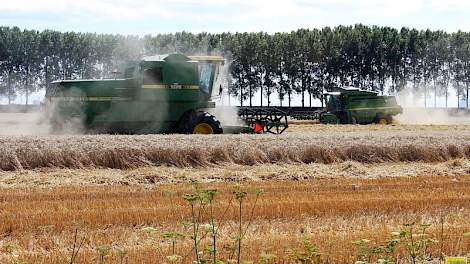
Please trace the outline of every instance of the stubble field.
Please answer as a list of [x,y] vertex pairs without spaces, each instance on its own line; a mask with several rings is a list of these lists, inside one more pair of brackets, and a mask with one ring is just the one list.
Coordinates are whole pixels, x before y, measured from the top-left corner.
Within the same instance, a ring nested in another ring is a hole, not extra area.
[[[191,205],[182,196],[195,191],[192,182],[199,181],[199,188],[217,190],[213,205],[214,220],[217,227],[217,257],[227,263],[230,259],[237,260],[240,214],[235,185],[248,194],[242,200],[242,226],[246,233],[242,236],[241,259],[265,263],[353,263],[358,260],[375,262],[379,259],[393,258],[400,263],[411,263],[410,241],[414,242],[414,253],[420,262],[429,261],[437,263],[441,255],[463,256],[469,252],[470,210],[470,126],[462,125],[327,126],[308,124],[294,124],[286,135],[158,136],[0,136],[0,188],[0,263],[69,263],[74,251],[75,231],[78,242],[84,241],[73,263],[191,263],[195,259],[192,228]],[[198,251],[202,252],[201,258],[211,259],[211,241],[209,206],[205,206],[198,222]],[[392,253],[379,249],[395,239],[399,239]],[[171,242],[177,234],[174,252]]]

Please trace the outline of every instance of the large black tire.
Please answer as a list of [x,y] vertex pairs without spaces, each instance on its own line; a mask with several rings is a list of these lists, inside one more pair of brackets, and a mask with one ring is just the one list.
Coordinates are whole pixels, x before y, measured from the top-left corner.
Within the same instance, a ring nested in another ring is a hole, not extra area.
[[374,119],[374,123],[384,125],[392,124],[393,120],[392,116],[390,115],[381,114],[377,114],[377,116],[375,120]]
[[391,115],[388,115],[386,116],[387,124],[391,125],[389,124],[393,124],[393,117]]
[[358,124],[357,119],[355,116],[352,116],[351,119],[351,124],[355,125]]
[[207,112],[199,111],[200,112],[192,111],[187,113],[186,113],[180,121],[178,131],[179,133],[188,134],[222,134],[223,130],[219,120],[214,116]]
[[331,113],[325,112],[320,114],[320,122],[323,124],[340,124],[341,122],[339,118],[335,115]]

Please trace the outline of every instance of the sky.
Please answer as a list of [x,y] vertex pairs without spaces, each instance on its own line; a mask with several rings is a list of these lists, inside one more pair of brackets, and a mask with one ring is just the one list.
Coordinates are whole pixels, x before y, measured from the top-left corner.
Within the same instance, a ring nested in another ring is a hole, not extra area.
[[272,0],[0,0],[0,26],[17,26],[21,28],[42,30],[47,29],[63,31],[109,33],[140,35],[185,31],[194,32],[243,32],[264,31],[269,33],[295,30],[299,28],[320,28],[325,26],[348,25],[358,24],[388,26],[399,28],[403,26],[422,29],[444,30],[450,32],[461,30],[470,31],[470,23],[468,19],[470,12],[470,0],[464,0],[287,0],[278,1]]

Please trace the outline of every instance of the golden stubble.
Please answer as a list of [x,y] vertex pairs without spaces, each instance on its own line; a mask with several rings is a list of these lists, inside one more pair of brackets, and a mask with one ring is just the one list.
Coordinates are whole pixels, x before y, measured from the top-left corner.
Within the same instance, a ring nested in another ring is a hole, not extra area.
[[[330,251],[337,263],[353,262],[354,247],[350,241],[365,238],[381,243],[391,237],[390,233],[401,228],[403,224],[412,222],[433,223],[432,234],[438,236],[440,216],[446,215],[445,233],[446,237],[445,252],[455,254],[470,250],[462,235],[470,228],[467,221],[470,214],[470,176],[463,176],[456,178],[435,176],[431,177],[409,177],[366,179],[331,179],[248,182],[242,186],[250,194],[243,213],[248,216],[254,200],[253,194],[256,188],[263,188],[266,194],[260,198],[245,244],[244,259],[258,259],[260,252],[267,251],[280,256],[301,247],[302,236],[308,236],[323,251]],[[158,233],[175,230],[183,232],[182,221],[189,220],[189,207],[181,197],[192,189],[189,184],[164,184],[155,186],[98,186],[43,188],[24,188],[6,189],[0,194],[0,233],[4,235],[2,241],[18,245],[17,255],[37,263],[59,263],[60,257],[66,255],[71,245],[74,227],[78,224],[88,240],[79,258],[82,263],[89,263],[96,255],[96,248],[103,244],[128,250],[131,263],[148,263],[164,261],[165,256],[155,250],[156,245],[166,250],[168,245]],[[216,218],[222,225],[220,242],[222,247],[231,245],[236,227],[237,209],[230,201],[232,184],[222,183],[209,183],[202,186],[219,190]],[[181,255],[191,249],[190,240],[178,244],[178,251]],[[151,235],[142,230],[150,225],[158,231]],[[435,256],[438,247],[431,247],[430,251]],[[229,253],[221,249],[221,255]],[[228,206],[227,213],[221,214]]]

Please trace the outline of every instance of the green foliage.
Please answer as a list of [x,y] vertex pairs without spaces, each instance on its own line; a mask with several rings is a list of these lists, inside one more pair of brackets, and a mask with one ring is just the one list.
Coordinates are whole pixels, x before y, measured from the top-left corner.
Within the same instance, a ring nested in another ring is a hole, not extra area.
[[[323,90],[331,85],[350,85],[381,92],[386,91],[397,92],[409,87],[428,99],[430,95],[448,97],[448,87],[455,89],[460,99],[468,99],[470,84],[470,34],[466,32],[447,33],[442,31],[419,30],[404,28],[400,30],[388,27],[367,26],[359,24],[354,26],[327,27],[320,29],[301,29],[287,33],[268,34],[264,32],[252,33],[223,33],[219,34],[182,32],[141,37],[105,34],[25,30],[14,27],[0,27],[0,96],[7,97],[10,103],[18,95],[28,98],[29,94],[40,89],[48,88],[51,81],[61,79],[99,78],[112,77],[125,61],[138,59],[143,56],[176,52],[187,54],[223,55],[229,60],[231,77],[225,82],[230,93],[239,97],[241,105],[247,99],[249,104],[271,105],[272,96],[275,92],[283,104],[286,97],[289,105],[294,94],[300,94],[302,105],[311,103],[312,98],[322,99]],[[260,102],[252,102],[255,93],[261,93]]]
[[269,254],[269,253],[264,252],[260,255],[260,259],[259,263],[262,264],[267,264],[272,263],[276,260],[277,256],[273,254]]
[[437,243],[438,241],[430,237],[427,231],[431,224],[425,224],[417,225],[414,223],[408,223],[410,224],[405,224],[403,229],[399,233],[399,237],[404,244],[408,254],[411,264],[419,263],[427,260],[429,256],[427,250],[429,246]]
[[9,254],[12,254],[16,249],[17,251],[18,246],[16,244],[10,243],[5,243],[3,246],[3,251]]
[[438,241],[430,237],[427,231],[430,228],[431,224],[423,224],[417,225],[414,223],[410,223],[404,225],[400,231],[392,232],[392,238],[386,240],[383,245],[379,245],[373,244],[371,240],[364,239],[353,241],[353,243],[356,247],[356,264],[377,263],[388,264],[397,263],[397,259],[395,258],[394,254],[398,247],[401,247],[406,253],[405,257],[408,261],[407,263],[415,264],[416,263],[423,263],[433,258],[428,254],[427,250],[430,246],[436,244]]
[[105,260],[111,256],[111,246],[107,245],[101,245],[96,248],[98,255],[98,263],[103,264],[107,261]]
[[119,264],[123,264],[125,259],[127,258],[128,253],[127,251],[123,249],[117,248],[116,251],[119,261]]
[[[189,221],[182,221],[183,232],[172,231],[160,233],[162,239],[170,243],[170,249],[165,252],[165,250],[159,250],[160,255],[166,258],[166,261],[173,263],[180,263],[192,259],[193,263],[201,264],[205,263],[220,264],[224,264],[224,258],[229,263],[251,263],[253,262],[242,261],[241,256],[242,240],[246,235],[253,219],[258,198],[264,194],[264,189],[255,189],[254,194],[254,203],[246,220],[242,219],[242,207],[245,200],[250,194],[239,185],[235,185],[232,189],[232,196],[226,207],[222,208],[218,205],[217,197],[219,193],[216,189],[208,189],[202,188],[198,182],[193,181],[191,192],[183,195],[182,198],[190,208],[190,212]],[[237,234],[234,240],[234,246],[225,245],[221,246],[217,242],[219,238],[219,229],[224,225],[219,218],[224,218],[224,216],[232,207],[232,201],[237,202],[238,206],[239,218]],[[176,244],[188,238],[192,245],[192,250],[181,256]],[[277,257],[271,254],[263,253],[260,257],[261,263],[270,263]],[[152,227],[145,227],[141,230],[151,235],[159,231]],[[229,250],[223,257],[222,250]],[[172,195],[167,197],[173,197],[173,193]]]
[[303,238],[303,251],[301,252],[294,250],[292,255],[293,261],[294,259],[296,263],[311,264],[317,264],[324,263],[321,258],[322,254],[319,252],[317,248],[306,235]]
[[356,263],[371,263],[374,258],[377,263],[388,264],[396,263],[396,260],[393,255],[397,247],[400,242],[400,238],[393,237],[390,239],[386,240],[384,244],[380,245],[373,244],[371,240],[364,239],[353,241],[353,243],[356,247],[355,255],[357,260]]

